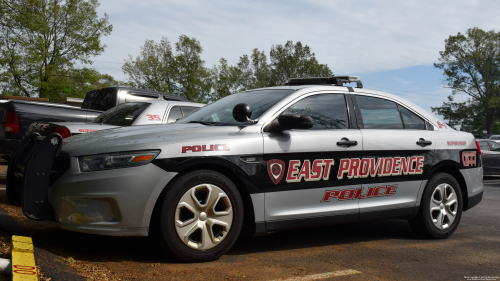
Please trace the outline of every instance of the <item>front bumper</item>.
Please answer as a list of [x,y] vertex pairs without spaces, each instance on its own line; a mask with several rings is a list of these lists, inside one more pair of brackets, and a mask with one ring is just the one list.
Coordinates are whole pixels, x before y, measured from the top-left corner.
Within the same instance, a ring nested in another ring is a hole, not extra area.
[[62,137],[57,134],[52,134],[37,143],[37,138],[25,143],[35,147],[23,150],[30,151],[26,164],[21,165],[22,189],[22,206],[23,212],[28,218],[53,222],[68,230],[97,234],[117,236],[148,236],[150,221],[154,207],[159,196],[167,184],[178,173],[168,173],[152,163],[140,166],[91,172],[80,172],[78,158],[59,152],[62,145]]
[[150,163],[142,166],[92,172],[80,172],[77,157],[71,157],[70,169],[55,182],[49,189],[49,202],[55,213],[55,222],[65,229],[75,231],[95,234],[117,236],[148,236],[150,221],[155,204],[160,194],[168,183],[176,174],[167,172]]

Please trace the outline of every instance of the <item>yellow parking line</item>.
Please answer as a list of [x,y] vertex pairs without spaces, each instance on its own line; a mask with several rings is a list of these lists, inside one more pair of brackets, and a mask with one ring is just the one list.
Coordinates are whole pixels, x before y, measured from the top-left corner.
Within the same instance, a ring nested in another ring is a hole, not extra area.
[[356,270],[348,269],[347,270],[343,270],[330,272],[311,275],[309,275],[301,277],[294,277],[287,279],[281,281],[306,281],[322,279],[333,277],[343,276],[355,274],[360,274],[361,272]]
[[12,238],[12,267],[13,281],[36,281],[38,280],[35,262],[34,255],[34,251],[31,237],[15,236],[15,234]]

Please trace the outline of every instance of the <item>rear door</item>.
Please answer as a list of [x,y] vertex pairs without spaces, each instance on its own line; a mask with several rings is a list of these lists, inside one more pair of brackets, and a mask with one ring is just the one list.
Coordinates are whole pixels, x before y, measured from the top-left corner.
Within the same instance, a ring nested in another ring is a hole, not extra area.
[[[361,180],[353,178],[339,180],[337,174],[340,159],[349,157],[358,158],[362,155],[362,136],[360,130],[351,126],[349,121],[350,117],[347,101],[348,95],[341,93],[318,93],[305,96],[286,108],[282,114],[305,114],[311,116],[314,125],[312,129],[302,130],[290,130],[282,132],[264,132],[264,159],[266,167],[263,178],[263,182],[265,189],[265,210],[266,228],[270,231],[301,226],[308,226],[337,223],[358,220],[358,207],[357,200],[351,200],[355,195],[357,189],[361,187]],[[357,144],[348,146],[336,143],[356,140]]]
[[409,216],[413,214],[417,198],[425,176],[434,161],[432,156],[435,149],[435,141],[434,132],[427,129],[425,121],[414,112],[390,100],[371,96],[355,95],[355,104],[358,122],[363,136],[363,146],[364,150],[360,173],[363,191],[359,198],[360,220],[366,220]]

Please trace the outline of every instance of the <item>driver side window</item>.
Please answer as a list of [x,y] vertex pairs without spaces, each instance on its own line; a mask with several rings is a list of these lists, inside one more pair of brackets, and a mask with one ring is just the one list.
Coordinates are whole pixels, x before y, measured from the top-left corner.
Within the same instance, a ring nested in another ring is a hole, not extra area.
[[284,111],[282,114],[292,114],[309,115],[312,119],[313,127],[308,130],[348,129],[348,114],[344,94],[319,94],[317,95],[309,96],[297,102]]

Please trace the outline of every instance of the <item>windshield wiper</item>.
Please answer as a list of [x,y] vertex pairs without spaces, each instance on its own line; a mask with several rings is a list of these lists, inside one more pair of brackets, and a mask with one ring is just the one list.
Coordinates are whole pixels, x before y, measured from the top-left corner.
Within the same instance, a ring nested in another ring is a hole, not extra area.
[[205,125],[213,125],[217,123],[215,122],[199,121],[190,121],[187,123],[197,123]]

